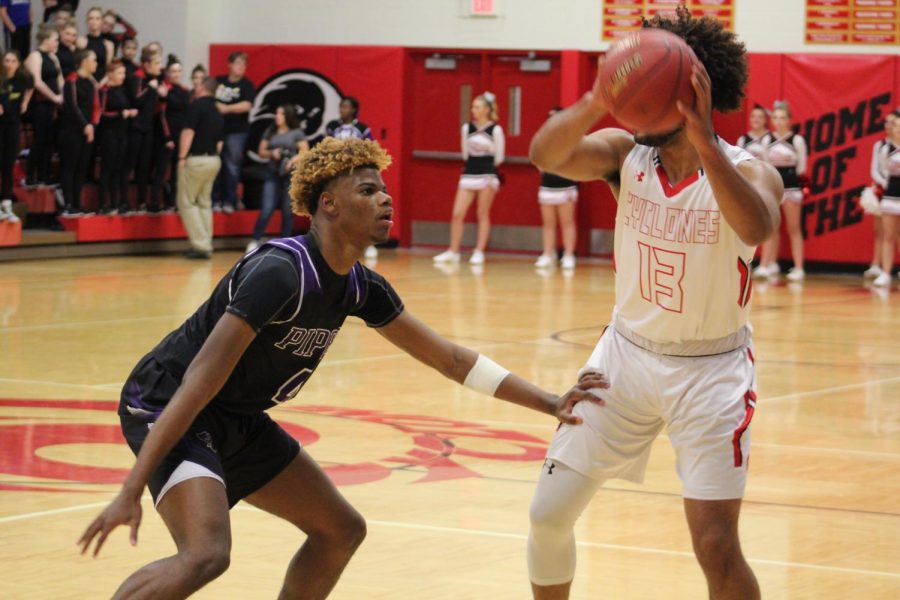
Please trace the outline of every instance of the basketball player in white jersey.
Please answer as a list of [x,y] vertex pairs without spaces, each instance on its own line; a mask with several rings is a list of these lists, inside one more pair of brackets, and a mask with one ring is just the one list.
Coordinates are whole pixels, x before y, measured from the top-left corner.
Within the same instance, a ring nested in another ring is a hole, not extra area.
[[740,105],[747,74],[744,46],[716,20],[694,19],[682,5],[673,19],[655,17],[644,26],[666,28],[685,39],[704,66],[695,65],[691,78],[697,98],[694,106],[679,106],[686,123],[670,134],[650,136],[607,128],[585,135],[607,112],[597,83],[582,99],[547,122],[532,140],[530,158],[540,168],[578,181],[605,179],[618,199],[615,236],[616,304],[611,321],[579,376],[603,370],[611,387],[597,391],[605,406],[579,405],[574,411],[584,419],[582,428],[561,426],[551,443],[531,506],[528,564],[535,599],[567,598],[575,570],[574,523],[606,478],[621,478],[641,483],[653,440],[665,427],[676,454],[685,511],[697,558],[707,579],[710,599],[758,600],[759,586],[741,551],[736,527],[746,480],[751,418],[756,404],[756,385],[748,313],[751,286],[750,263],[755,247],[778,228],[782,183],[774,168],[715,136],[710,110],[733,110]]

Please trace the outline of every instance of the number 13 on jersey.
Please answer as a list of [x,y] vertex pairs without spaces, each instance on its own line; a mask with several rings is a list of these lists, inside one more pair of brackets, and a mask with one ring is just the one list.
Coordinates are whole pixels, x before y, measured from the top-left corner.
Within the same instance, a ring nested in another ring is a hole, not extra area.
[[686,254],[682,252],[675,252],[652,246],[642,242],[638,242],[640,261],[640,277],[641,295],[643,299],[671,312],[682,313],[684,300],[682,284],[685,273]]

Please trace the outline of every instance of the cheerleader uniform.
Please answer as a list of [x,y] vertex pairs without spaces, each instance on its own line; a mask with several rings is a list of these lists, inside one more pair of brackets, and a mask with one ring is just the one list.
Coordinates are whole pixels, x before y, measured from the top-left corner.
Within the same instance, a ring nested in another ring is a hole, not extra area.
[[459,189],[477,191],[489,188],[497,190],[500,185],[496,167],[504,161],[505,140],[502,128],[499,124],[491,122],[480,128],[470,122],[462,126],[462,151],[465,162],[464,168],[458,184]]
[[577,201],[578,193],[576,182],[551,173],[542,172],[538,198],[539,204],[548,205],[560,205]]
[[879,160],[881,173],[885,174],[885,182],[884,193],[880,202],[880,208],[883,215],[900,216],[900,146],[887,140],[880,149]]
[[769,145],[774,141],[773,135],[768,131],[759,137],[755,137],[749,132],[741,136],[737,141],[737,145],[747,151],[755,158],[759,160],[766,161],[766,156]]
[[799,176],[805,173],[807,158],[807,147],[803,136],[791,133],[786,136],[777,138],[772,134],[772,140],[768,146],[766,152],[768,162],[777,169],[783,181],[784,187],[784,194],[781,203],[788,202],[802,203],[803,197]]

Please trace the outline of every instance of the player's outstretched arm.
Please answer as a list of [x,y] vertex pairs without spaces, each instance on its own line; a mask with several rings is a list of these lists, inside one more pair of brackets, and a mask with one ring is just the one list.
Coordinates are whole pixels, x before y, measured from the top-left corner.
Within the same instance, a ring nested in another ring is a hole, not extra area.
[[472,350],[456,344],[444,338],[406,311],[385,326],[378,329],[379,333],[389,341],[421,362],[433,368],[452,380],[497,398],[552,415],[564,423],[578,424],[582,421],[571,413],[576,402],[586,400],[603,404],[601,399],[588,391],[594,388],[607,388],[608,383],[603,375],[597,372],[580,380],[578,384],[562,396],[558,397],[535,386]]
[[200,351],[189,366],[179,387],[149,433],[139,453],[135,464],[125,481],[119,494],[113,501],[89,526],[78,541],[83,555],[88,550],[93,539],[99,535],[93,555],[97,555],[109,534],[120,525],[131,525],[130,541],[133,545],[137,543],[137,531],[141,518],[140,497],[152,474],[164,457],[185,433],[198,414],[224,385],[238,361],[257,334],[243,319],[226,312],[213,329]]
[[774,167],[758,160],[749,160],[734,166],[720,146],[712,126],[711,112],[712,108],[710,79],[703,65],[695,64],[692,76],[692,82],[697,100],[692,108],[679,103],[678,108],[685,117],[685,131],[688,139],[698,153],[715,198],[724,218],[745,244],[755,246],[765,241],[778,229],[780,222],[780,202],[783,192],[783,182]]
[[618,173],[625,157],[634,145],[633,137],[626,131],[614,128],[604,129],[586,135],[593,125],[607,114],[608,110],[602,99],[598,77],[592,90],[586,93],[578,102],[554,115],[536,133],[530,145],[529,157],[533,164],[541,170],[579,181],[602,179]]

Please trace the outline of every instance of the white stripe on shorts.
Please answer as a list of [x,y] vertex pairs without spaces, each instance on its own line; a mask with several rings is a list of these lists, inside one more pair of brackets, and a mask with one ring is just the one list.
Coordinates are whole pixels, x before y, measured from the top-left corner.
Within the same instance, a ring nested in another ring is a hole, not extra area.
[[160,491],[155,503],[157,507],[167,492],[176,485],[187,480],[200,477],[208,477],[218,480],[225,487],[225,483],[221,477],[206,467],[197,463],[190,461],[182,461],[172,473],[167,481]]

